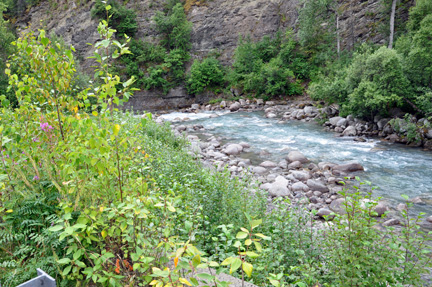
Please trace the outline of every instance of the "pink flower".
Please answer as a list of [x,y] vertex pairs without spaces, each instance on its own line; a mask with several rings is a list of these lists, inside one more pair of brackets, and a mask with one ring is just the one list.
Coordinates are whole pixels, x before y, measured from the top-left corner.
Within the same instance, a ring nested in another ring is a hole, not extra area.
[[39,180],[39,178],[36,174],[33,179],[34,180]]
[[40,123],[40,126],[41,130],[47,132],[49,130],[53,129],[53,127],[47,123]]

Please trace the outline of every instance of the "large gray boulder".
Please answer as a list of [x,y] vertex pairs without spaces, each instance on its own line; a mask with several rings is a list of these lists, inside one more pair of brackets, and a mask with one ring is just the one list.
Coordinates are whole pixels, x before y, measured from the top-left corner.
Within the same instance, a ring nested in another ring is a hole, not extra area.
[[333,212],[340,214],[346,214],[345,198],[339,198],[332,201],[329,207]]
[[332,220],[334,217],[334,213],[332,216],[331,214],[333,213],[330,209],[326,208],[320,208],[317,213],[316,215],[322,218],[329,219],[327,220]]
[[363,166],[358,163],[354,162],[350,163],[349,163],[337,165],[333,166],[333,171],[337,171],[345,173],[349,173],[358,171],[362,171],[364,170]]
[[236,103],[231,104],[229,108],[231,112],[233,112],[239,110],[241,108],[241,104],[238,102],[234,102]]
[[337,124],[339,121],[339,120],[343,119],[342,117],[338,116],[334,117],[333,117],[329,119],[330,124],[334,126],[337,126]]
[[243,150],[243,149],[242,145],[238,144],[229,144],[228,147],[227,145],[223,151],[223,152],[229,155],[236,155],[242,152]]
[[297,192],[301,191],[305,192],[309,191],[309,187],[305,184],[302,182],[298,182],[294,183],[291,187],[291,190]]
[[353,126],[348,126],[343,132],[342,134],[345,136],[355,136],[357,135],[357,131],[355,127]]
[[327,186],[323,183],[321,181],[312,179],[308,179],[306,184],[311,190],[315,191],[324,192],[328,192],[329,190]]
[[258,166],[261,166],[267,168],[274,168],[278,166],[275,162],[269,161],[265,161],[263,162]]
[[343,118],[341,118],[336,124],[337,127],[346,127],[348,123],[347,119]]
[[272,183],[268,190],[270,195],[276,197],[282,197],[287,196],[291,193],[290,192],[287,186],[288,186],[288,180],[286,179],[282,176],[277,176],[274,183]]
[[310,161],[300,152],[298,151],[292,151],[288,153],[287,159],[289,162],[293,162],[298,161],[302,163],[306,163]]
[[316,107],[312,106],[307,106],[304,108],[304,112],[306,116],[311,117],[312,117],[318,114],[318,109]]
[[311,178],[311,176],[309,172],[305,171],[295,171],[295,170],[291,172],[292,176],[296,179],[300,181],[305,181]]
[[266,173],[267,171],[267,169],[263,167],[257,166],[253,167],[251,169],[255,174],[262,175]]

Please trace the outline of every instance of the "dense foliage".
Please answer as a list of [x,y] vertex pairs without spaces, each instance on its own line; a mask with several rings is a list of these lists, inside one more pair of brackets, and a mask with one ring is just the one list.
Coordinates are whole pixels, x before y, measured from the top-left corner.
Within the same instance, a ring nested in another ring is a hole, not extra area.
[[[138,27],[136,20],[136,13],[131,9],[127,8],[116,0],[111,0],[107,1],[97,0],[91,11],[92,17],[96,17],[100,19],[110,19],[111,24],[116,31],[122,38],[125,34],[131,37],[133,37],[137,31]],[[111,9],[107,10],[105,9],[106,5],[110,5]]]
[[267,36],[260,41],[255,43],[249,38],[240,38],[235,54],[232,70],[228,76],[230,85],[242,89],[244,92],[259,95],[271,96],[288,95],[297,95],[302,93],[302,88],[297,78],[304,79],[308,77],[311,72],[306,56],[299,50],[299,45],[294,41],[291,31],[284,34],[278,33],[273,39]]
[[379,48],[363,45],[353,55],[348,62],[341,60],[341,64],[334,63],[321,70],[320,76],[310,85],[309,92],[313,99],[339,103],[342,107],[343,114],[350,114],[371,119],[377,114],[386,115],[394,107],[400,107],[406,112],[416,113],[420,116],[427,116],[431,114],[430,105],[430,94],[432,86],[432,76],[431,69],[432,63],[431,52],[432,11],[429,2],[418,1],[418,5],[411,9],[408,25],[408,33],[399,37],[396,43],[396,49],[389,49],[385,47]]

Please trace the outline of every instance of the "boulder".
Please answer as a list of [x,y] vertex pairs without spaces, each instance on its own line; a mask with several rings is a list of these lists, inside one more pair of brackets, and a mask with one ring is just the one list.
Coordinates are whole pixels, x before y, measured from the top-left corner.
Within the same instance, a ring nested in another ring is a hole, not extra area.
[[317,213],[316,215],[320,217],[325,219],[332,220],[334,218],[334,214],[332,215],[333,212],[330,209],[326,208],[320,208]]
[[236,103],[231,104],[229,108],[230,111],[233,112],[238,110],[242,107],[241,106],[239,102],[234,102]]
[[271,188],[272,184],[270,183],[265,183],[261,185],[260,184],[260,188],[264,190],[268,190],[267,191]]
[[415,204],[417,204],[424,205],[425,203],[420,197],[417,197],[410,199],[411,202]]
[[299,161],[293,161],[295,162],[291,162],[288,166],[287,168],[291,170],[294,169],[298,169],[302,167],[302,163]]
[[309,191],[309,187],[305,184],[301,182],[296,182],[298,183],[294,183],[291,187],[291,190],[297,192],[301,191],[305,192]]
[[329,191],[328,187],[324,185],[321,181],[312,179],[308,179],[306,185],[312,190],[322,192],[327,192]]
[[264,103],[263,99],[256,99],[256,104],[259,105],[263,105]]
[[223,152],[229,155],[236,155],[243,151],[243,147],[239,144],[229,144],[228,147],[227,145],[223,151]]
[[337,120],[336,126],[339,127],[345,127],[349,124],[348,123],[347,119],[343,118],[341,118],[338,122]]
[[264,116],[267,118],[275,118],[278,116],[274,113],[270,112],[271,113],[268,113]]
[[251,171],[252,170],[255,173],[259,175],[262,175],[266,173],[267,171],[267,169],[263,167],[257,166],[256,167],[252,167]]
[[430,216],[426,218],[426,222],[427,221],[432,223],[432,216]]
[[355,136],[357,135],[357,131],[355,127],[353,126],[349,126],[341,133],[345,136]]
[[377,213],[378,217],[380,217],[385,214],[385,212],[389,210],[388,205],[383,202],[378,202],[378,203],[374,208],[373,210]]
[[192,110],[199,110],[200,107],[199,104],[192,104],[191,107]]
[[359,171],[363,171],[364,170],[363,166],[358,163],[352,162],[353,163],[349,163],[338,165],[333,166],[333,171],[337,171],[347,173]]
[[309,117],[312,117],[318,114],[318,109],[316,107],[312,106],[306,106],[304,109],[304,114]]
[[425,135],[426,138],[431,139],[432,139],[432,129],[429,129]]
[[384,119],[380,119],[377,123],[377,126],[379,130],[383,130],[383,129],[390,120],[389,118],[382,118]]
[[226,101],[221,101],[219,106],[221,107],[219,108],[226,108],[227,104]]
[[286,179],[282,176],[278,176],[275,180],[275,182],[273,182],[268,190],[270,195],[276,197],[280,197],[287,196],[291,193],[290,192],[287,186],[288,186],[288,180]]
[[277,164],[275,162],[269,161],[265,161],[263,162],[258,166],[261,166],[267,168],[272,168],[277,167]]
[[293,162],[298,161],[302,163],[307,163],[309,161],[301,152],[297,151],[292,151],[288,153],[287,159],[289,162]]
[[292,171],[291,173],[295,179],[299,180],[300,181],[305,181],[311,178],[311,176],[309,172],[305,171]]
[[336,213],[341,214],[346,214],[345,198],[339,198],[334,200],[333,200],[330,205],[329,208]]
[[337,126],[337,124],[339,121],[339,120],[343,119],[342,117],[338,116],[334,117],[333,117],[329,119],[330,124],[333,126]]
[[390,219],[384,222],[383,225],[384,226],[390,226],[399,225],[400,223],[401,222],[397,219],[394,218]]

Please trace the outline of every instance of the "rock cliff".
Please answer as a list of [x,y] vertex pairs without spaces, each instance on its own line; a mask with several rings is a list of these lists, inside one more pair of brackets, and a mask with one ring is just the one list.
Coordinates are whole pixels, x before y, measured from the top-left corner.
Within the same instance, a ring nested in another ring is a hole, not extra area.
[[[191,58],[200,58],[213,51],[221,55],[219,59],[225,64],[231,63],[239,35],[250,35],[252,39],[259,39],[266,35],[272,35],[279,30],[284,30],[288,28],[297,29],[298,11],[302,4],[300,0],[202,0],[197,2],[186,0],[188,19],[193,25]],[[71,44],[76,48],[78,58],[86,70],[90,69],[92,63],[86,58],[92,54],[91,47],[87,43],[94,44],[98,39],[96,19],[91,19],[90,11],[95,1],[71,0],[53,0],[43,2],[27,11],[17,22],[17,26],[24,30],[28,27],[32,29],[43,28],[62,37],[67,44]],[[342,48],[351,48],[356,42],[369,41],[376,43],[385,43],[387,36],[382,30],[387,16],[382,13],[381,0],[346,0],[340,16],[341,40]],[[126,6],[135,10],[139,27],[136,37],[152,41],[158,41],[158,36],[154,26],[153,17],[157,11],[162,9],[163,0],[129,0]],[[168,106],[173,107],[182,106],[178,97],[185,97],[185,91],[180,89],[170,92],[171,96],[165,97],[173,99]],[[161,96],[154,92],[152,93],[138,93],[139,97],[147,95],[152,97]],[[135,106],[139,104],[139,100],[135,100]],[[404,2],[412,2],[415,0],[407,0]],[[188,99],[187,104],[194,99]]]

